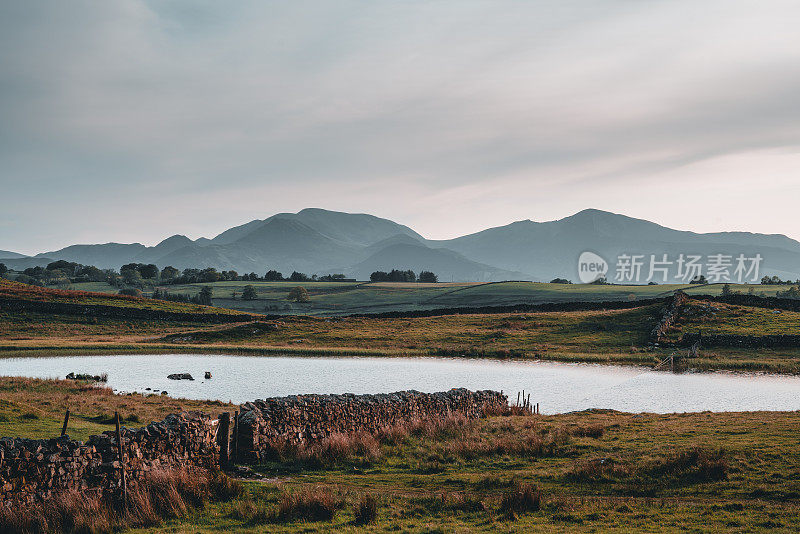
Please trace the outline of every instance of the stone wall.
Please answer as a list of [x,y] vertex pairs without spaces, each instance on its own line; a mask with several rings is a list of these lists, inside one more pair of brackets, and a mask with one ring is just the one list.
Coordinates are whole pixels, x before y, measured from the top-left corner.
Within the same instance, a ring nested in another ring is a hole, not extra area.
[[[64,437],[42,440],[0,438],[0,505],[21,506],[48,499],[53,492],[72,490],[118,492],[121,480],[115,432],[110,431],[83,442]],[[193,412],[169,416],[160,422],[152,423],[141,429],[121,429],[126,477],[130,488],[150,469],[165,468],[211,468],[217,464],[216,421],[207,415]]]
[[678,345],[686,347],[690,346],[699,341],[702,348],[721,347],[765,348],[795,347],[800,347],[800,335],[766,335],[762,336],[750,335],[726,334],[712,334],[686,333],[682,337]]
[[680,315],[684,306],[688,301],[688,297],[683,291],[676,291],[674,295],[667,300],[667,304],[659,321],[651,332],[651,337],[652,343],[659,344],[664,344],[670,329],[676,320]]
[[333,433],[348,433],[364,431],[373,433],[383,428],[416,420],[443,418],[450,414],[461,414],[471,419],[506,408],[508,404],[506,396],[494,391],[480,391],[474,392],[464,389],[453,389],[447,392],[429,394],[412,391],[373,395],[303,395],[254,401],[242,406],[237,428],[236,438],[238,459],[247,462],[257,462],[266,458],[277,444],[295,444],[320,440]]
[[[620,300],[549,302],[534,304],[523,304],[488,306],[470,306],[428,309],[424,310],[395,311],[375,313],[353,314],[347,315],[347,317],[390,318],[417,318],[449,315],[519,313],[553,312],[594,311],[630,309],[668,302],[669,298],[648,298],[650,299]],[[280,315],[268,315],[267,318],[280,318]]]
[[[128,487],[134,487],[147,471],[154,469],[212,469],[227,459],[231,444],[235,444],[238,459],[247,462],[260,461],[269,444],[277,440],[293,443],[320,439],[335,432],[375,431],[400,422],[443,417],[453,412],[473,418],[507,407],[507,398],[499,393],[488,391],[471,392],[462,388],[443,393],[426,394],[412,391],[377,395],[310,395],[275,398],[245,404],[237,423],[238,433],[233,437],[230,414],[223,414],[219,419],[197,412],[174,414],[140,429],[121,428],[124,454],[124,466]],[[54,492],[69,490],[95,491],[113,495],[120,491],[121,472],[115,431],[109,431],[83,442],[64,437],[42,440],[0,438],[0,506],[23,506],[50,498]]]

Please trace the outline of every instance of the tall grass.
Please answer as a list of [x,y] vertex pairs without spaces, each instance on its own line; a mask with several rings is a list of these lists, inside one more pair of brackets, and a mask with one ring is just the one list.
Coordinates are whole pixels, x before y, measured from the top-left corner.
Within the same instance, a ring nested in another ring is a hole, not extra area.
[[38,503],[22,510],[0,507],[0,532],[11,534],[92,533],[102,534],[135,527],[149,527],[159,524],[163,519],[184,517],[190,510],[204,507],[209,500],[229,500],[242,494],[242,485],[219,472],[204,474],[182,470],[155,470],[148,473],[144,479],[132,485],[125,503],[95,491],[83,491],[71,490],[59,492],[45,503]]

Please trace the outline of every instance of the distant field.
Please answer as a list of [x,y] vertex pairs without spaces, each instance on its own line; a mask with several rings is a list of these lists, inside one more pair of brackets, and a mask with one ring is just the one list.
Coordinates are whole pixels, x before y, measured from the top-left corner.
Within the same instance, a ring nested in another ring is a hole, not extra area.
[[[169,286],[164,287],[171,292],[192,295],[197,294],[202,286],[209,285],[213,288],[213,305],[253,313],[269,313],[331,316],[353,314],[425,310],[440,308],[494,306],[589,301],[631,301],[668,296],[679,289],[691,294],[720,295],[724,284],[712,284],[703,286],[677,284],[620,286],[616,285],[555,284],[527,282],[469,283],[448,283],[426,284],[415,283],[325,282],[254,282],[239,281]],[[732,285],[734,291],[746,293],[752,289],[757,296],[772,296],[790,286]],[[287,299],[290,290],[298,285],[306,288],[311,298],[309,303],[290,303]],[[257,294],[257,299],[249,301],[240,300],[245,285],[253,285]]]

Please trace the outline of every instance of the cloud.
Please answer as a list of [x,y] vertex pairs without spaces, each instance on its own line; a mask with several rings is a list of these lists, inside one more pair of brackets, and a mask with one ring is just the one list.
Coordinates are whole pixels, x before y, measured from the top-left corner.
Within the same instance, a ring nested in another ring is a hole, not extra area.
[[[53,1],[6,3],[0,9],[0,179],[5,197],[0,215],[0,248],[31,252],[86,241],[123,240],[154,242],[174,232],[207,236],[245,220],[311,205],[392,216],[432,237],[444,237],[518,219],[566,216],[613,191],[645,211],[663,213],[663,176],[678,177],[706,161],[729,162],[731,181],[714,174],[711,187],[749,192],[742,157],[787,170],[797,162],[774,154],[800,147],[800,38],[792,25],[800,6],[788,0],[758,7],[744,1],[688,2],[455,2],[236,2]],[[750,209],[741,226],[770,224],[770,212]],[[774,218],[770,231],[800,235],[800,224]],[[735,194],[732,209],[744,210],[757,194]],[[447,225],[436,211],[447,208]]]

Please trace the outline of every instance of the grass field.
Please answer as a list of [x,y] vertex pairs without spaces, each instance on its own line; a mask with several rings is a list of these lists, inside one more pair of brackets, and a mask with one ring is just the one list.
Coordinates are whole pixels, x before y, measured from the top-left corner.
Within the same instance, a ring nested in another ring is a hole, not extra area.
[[[213,305],[252,313],[291,314],[329,316],[396,311],[428,310],[438,308],[494,306],[567,302],[574,301],[631,301],[668,296],[679,289],[691,294],[721,295],[723,284],[698,285],[639,285],[629,286],[607,285],[559,284],[525,282],[469,283],[439,283],[435,284],[405,283],[337,282],[236,282],[166,286],[167,291],[194,296],[205,284],[213,288]],[[790,286],[732,285],[735,291],[746,293],[752,289],[756,295],[772,296]],[[287,299],[290,290],[299,285],[306,288],[310,296],[309,303],[290,303]],[[251,285],[256,289],[257,299],[248,301],[240,300],[245,285]]]
[[800,313],[784,310],[759,308],[704,301],[689,301],[683,312],[679,321],[675,324],[676,332],[673,337],[677,337],[677,332],[686,333],[701,332],[705,334],[732,334],[753,335],[800,334]]

